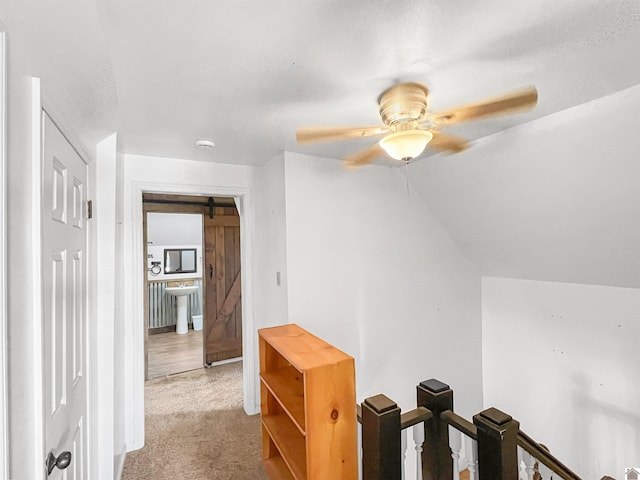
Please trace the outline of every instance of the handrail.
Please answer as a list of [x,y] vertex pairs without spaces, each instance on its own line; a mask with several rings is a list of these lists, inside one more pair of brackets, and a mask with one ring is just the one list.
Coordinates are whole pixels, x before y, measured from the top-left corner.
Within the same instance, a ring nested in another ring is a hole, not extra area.
[[522,431],[520,430],[517,436],[517,441],[518,445],[529,453],[546,466],[559,475],[565,480],[582,480],[581,478],[554,456],[546,449]]
[[[417,408],[403,414],[395,402],[382,394],[367,398],[362,404],[356,405],[357,419],[362,424],[363,478],[370,480],[401,480],[402,474],[401,463],[405,461],[401,448],[407,448],[407,440],[401,431],[422,423],[421,432],[414,431],[414,440],[421,459],[422,478],[429,480],[453,477],[454,460],[461,450],[460,436],[451,437],[450,427],[474,440],[469,461],[475,465],[479,476],[483,480],[510,480],[516,476],[523,460],[517,452],[519,447],[533,457],[526,457],[527,468],[534,467],[534,477],[539,477],[538,466],[543,465],[553,472],[553,477],[563,480],[582,480],[579,476],[554,456],[546,446],[535,441],[519,428],[519,422],[507,414],[495,408],[489,408],[475,415],[472,422],[453,412],[453,389],[434,378],[420,383],[417,387]],[[608,475],[600,480],[615,480]],[[534,458],[536,463],[530,464]]]
[[466,435],[472,439],[477,440],[477,427],[472,423],[450,410],[445,410],[440,416],[447,424],[453,427]]
[[[417,408],[403,414],[402,412],[400,421],[401,427],[401,431],[417,424],[431,419],[433,415],[431,411],[425,407],[417,407]],[[362,424],[362,409],[361,405],[357,404],[356,409],[357,419],[358,423]]]
[[433,415],[431,411],[425,407],[421,406],[408,412],[401,414],[401,430],[403,430],[417,424],[431,419]]

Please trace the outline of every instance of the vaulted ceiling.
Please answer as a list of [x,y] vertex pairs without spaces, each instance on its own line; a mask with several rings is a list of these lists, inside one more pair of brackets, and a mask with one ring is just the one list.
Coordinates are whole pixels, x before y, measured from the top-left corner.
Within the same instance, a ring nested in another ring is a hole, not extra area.
[[[618,238],[636,239],[637,230],[628,230],[637,219],[632,184],[601,199],[580,185],[567,188],[561,179],[573,178],[581,165],[577,159],[563,171],[538,160],[573,154],[571,148],[562,148],[564,122],[581,122],[590,130],[582,133],[591,152],[598,149],[598,125],[606,125],[607,142],[617,144],[615,158],[625,158],[615,166],[615,178],[632,178],[639,170],[628,158],[636,153],[638,144],[620,137],[611,121],[633,121],[631,114],[615,115],[626,103],[616,100],[606,116],[596,112],[560,113],[640,84],[640,4],[635,0],[492,0],[478,1],[419,0],[373,1],[301,0],[221,1],[207,0],[1,0],[0,19],[8,27],[10,46],[13,35],[30,47],[34,71],[54,95],[65,95],[77,108],[84,127],[81,137],[96,141],[117,130],[121,152],[260,166],[284,149],[339,159],[374,142],[370,139],[299,146],[295,140],[295,128],[310,125],[374,125],[379,122],[376,100],[381,91],[399,81],[419,81],[431,90],[431,109],[435,111],[504,93],[522,86],[535,85],[539,92],[539,105],[531,112],[450,127],[450,132],[473,140],[471,150],[455,157],[436,156],[422,159],[411,169],[415,185],[464,251],[489,274],[632,286],[640,286],[640,278],[608,274],[575,273],[582,256],[563,269],[543,272],[531,236],[531,218],[519,214],[517,204],[506,217],[503,212],[516,188],[535,185],[541,195],[546,177],[559,189],[563,188],[580,213],[596,205],[599,220],[580,233],[586,250],[598,247],[598,241],[583,238],[607,226],[618,230],[624,221],[612,224],[607,213],[615,209],[628,223],[604,246],[619,251]],[[575,233],[570,211],[551,222],[558,237],[567,240],[551,257],[571,252]],[[196,150],[192,142],[201,137],[217,142],[213,151]],[[567,140],[584,146],[580,132],[569,130]],[[548,211],[533,209],[539,217],[555,218],[551,204]],[[640,257],[626,242],[626,261]],[[519,233],[514,237],[505,234],[506,222]],[[598,166],[608,176],[610,164]],[[524,154],[523,147],[540,155]],[[548,224],[538,218],[543,232]],[[517,258],[527,255],[526,266]]]

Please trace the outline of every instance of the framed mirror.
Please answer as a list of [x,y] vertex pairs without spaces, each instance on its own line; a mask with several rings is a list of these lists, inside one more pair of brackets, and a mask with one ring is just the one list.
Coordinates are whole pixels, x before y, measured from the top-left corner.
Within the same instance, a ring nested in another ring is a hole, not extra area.
[[167,274],[190,273],[194,273],[197,271],[196,264],[196,248],[190,248],[188,249],[164,249],[164,273]]

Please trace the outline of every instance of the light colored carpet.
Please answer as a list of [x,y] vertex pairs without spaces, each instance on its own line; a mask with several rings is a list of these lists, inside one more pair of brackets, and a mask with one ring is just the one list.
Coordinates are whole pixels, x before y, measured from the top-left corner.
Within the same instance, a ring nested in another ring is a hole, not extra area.
[[122,480],[202,480],[206,479],[225,480],[258,480],[267,478],[261,463],[260,415],[247,416],[242,407],[242,362],[235,362],[226,365],[193,371],[148,381],[145,387],[145,448],[127,454]]

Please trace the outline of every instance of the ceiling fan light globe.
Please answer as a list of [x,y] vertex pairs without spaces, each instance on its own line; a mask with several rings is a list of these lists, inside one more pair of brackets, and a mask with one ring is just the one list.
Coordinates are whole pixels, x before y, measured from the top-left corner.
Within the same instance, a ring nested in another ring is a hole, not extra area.
[[412,130],[400,131],[389,135],[380,140],[379,144],[391,158],[398,160],[406,160],[415,158],[422,153],[433,137],[432,133],[426,130],[417,130]]

